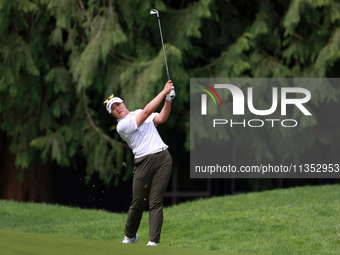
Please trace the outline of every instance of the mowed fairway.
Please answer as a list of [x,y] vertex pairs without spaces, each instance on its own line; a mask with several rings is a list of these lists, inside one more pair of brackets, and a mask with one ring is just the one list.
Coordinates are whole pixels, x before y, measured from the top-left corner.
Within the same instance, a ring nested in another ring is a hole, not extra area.
[[0,201],[0,254],[142,254],[269,254],[340,254],[340,185],[328,185],[269,191],[235,196],[217,197],[209,199],[202,199],[166,208],[161,241],[158,247],[145,247],[148,240],[148,213],[144,214],[139,232],[140,238],[137,244],[129,245],[120,244],[124,236],[123,231],[126,218],[126,214],[111,213],[98,210],[86,210],[54,205]]
[[[207,251],[205,251],[194,249],[174,248],[162,247],[148,247],[139,243],[127,246],[120,243],[122,242],[103,240],[89,240],[77,238],[69,238],[53,235],[28,233],[5,230],[0,230],[1,241],[0,242],[0,254],[9,255],[24,255],[28,254],[43,255],[94,255],[92,254],[101,255],[107,254],[146,255],[179,255],[183,254],[194,255],[202,255],[207,254]],[[214,255],[226,254],[219,251],[208,251],[209,254]]]

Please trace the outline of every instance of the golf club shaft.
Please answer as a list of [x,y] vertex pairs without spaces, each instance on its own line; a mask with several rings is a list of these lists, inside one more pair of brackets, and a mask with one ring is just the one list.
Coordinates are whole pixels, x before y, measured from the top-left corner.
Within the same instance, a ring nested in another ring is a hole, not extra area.
[[158,21],[160,33],[161,39],[163,50],[164,57],[165,61],[167,76],[168,80],[170,80],[170,77],[168,68],[166,56],[165,51],[163,39],[162,33],[160,19],[158,15]]
[[[160,19],[158,11],[154,9],[153,8],[150,12],[150,14],[157,14],[158,23],[160,32],[161,40],[163,51],[165,61],[167,76],[169,82],[170,78],[167,62],[165,51],[165,49],[163,39],[161,27]],[[171,90],[170,94],[170,98],[173,99],[174,99],[176,94],[174,90],[175,89]]]

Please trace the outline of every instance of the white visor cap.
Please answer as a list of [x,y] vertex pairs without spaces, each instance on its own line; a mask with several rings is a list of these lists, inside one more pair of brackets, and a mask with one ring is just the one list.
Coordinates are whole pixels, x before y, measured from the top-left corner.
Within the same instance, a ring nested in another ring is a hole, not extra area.
[[118,97],[114,97],[110,99],[106,105],[106,108],[109,114],[111,114],[111,108],[112,104],[117,103],[121,103],[124,101],[120,98]]

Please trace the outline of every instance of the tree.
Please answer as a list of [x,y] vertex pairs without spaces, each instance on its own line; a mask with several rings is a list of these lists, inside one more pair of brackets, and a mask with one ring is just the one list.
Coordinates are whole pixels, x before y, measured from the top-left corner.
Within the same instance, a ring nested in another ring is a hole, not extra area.
[[[115,126],[101,104],[112,93],[123,97],[130,109],[143,107],[163,86],[166,81],[165,69],[157,22],[149,12],[153,7],[160,11],[166,52],[171,76],[176,85],[176,97],[172,117],[168,125],[160,129],[175,148],[181,149],[185,141],[187,151],[189,147],[189,77],[337,77],[340,64],[340,4],[337,0],[245,1],[208,0],[175,2],[155,0],[139,1],[83,0],[0,0],[0,127],[12,140],[9,150],[16,155],[16,165],[22,169],[27,169],[37,161],[44,163],[52,161],[60,166],[76,168],[78,160],[86,160],[88,179],[94,173],[98,173],[102,179],[108,183],[114,178],[117,183],[122,175],[124,179],[131,177],[132,154],[115,132]],[[320,87],[312,92],[320,97],[315,99],[314,105],[335,101],[340,92],[339,87],[331,87],[333,98],[328,98],[329,92]],[[270,157],[270,148],[265,146],[256,149],[256,158]],[[124,168],[122,162],[127,162],[128,168]],[[266,104],[266,98],[259,102]],[[313,123],[303,128],[310,128]]]

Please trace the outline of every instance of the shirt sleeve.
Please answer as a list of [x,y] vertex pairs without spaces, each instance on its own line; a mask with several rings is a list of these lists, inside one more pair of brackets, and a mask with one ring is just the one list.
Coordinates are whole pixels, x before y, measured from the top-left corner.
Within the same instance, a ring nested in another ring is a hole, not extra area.
[[120,121],[119,122],[117,126],[117,131],[122,137],[126,137],[132,134],[133,133],[138,129],[136,120],[135,116],[132,116],[130,117]]
[[[132,134],[138,130],[136,119],[136,115],[142,110],[137,110],[136,109],[135,114],[128,118],[122,120],[118,122],[117,129],[118,134],[124,138]],[[147,122],[152,122],[156,115],[160,113],[155,112],[151,114],[144,122],[149,123]]]
[[155,112],[151,114],[147,119],[147,120],[151,122],[151,120],[152,122],[155,117],[156,116],[160,113]]

